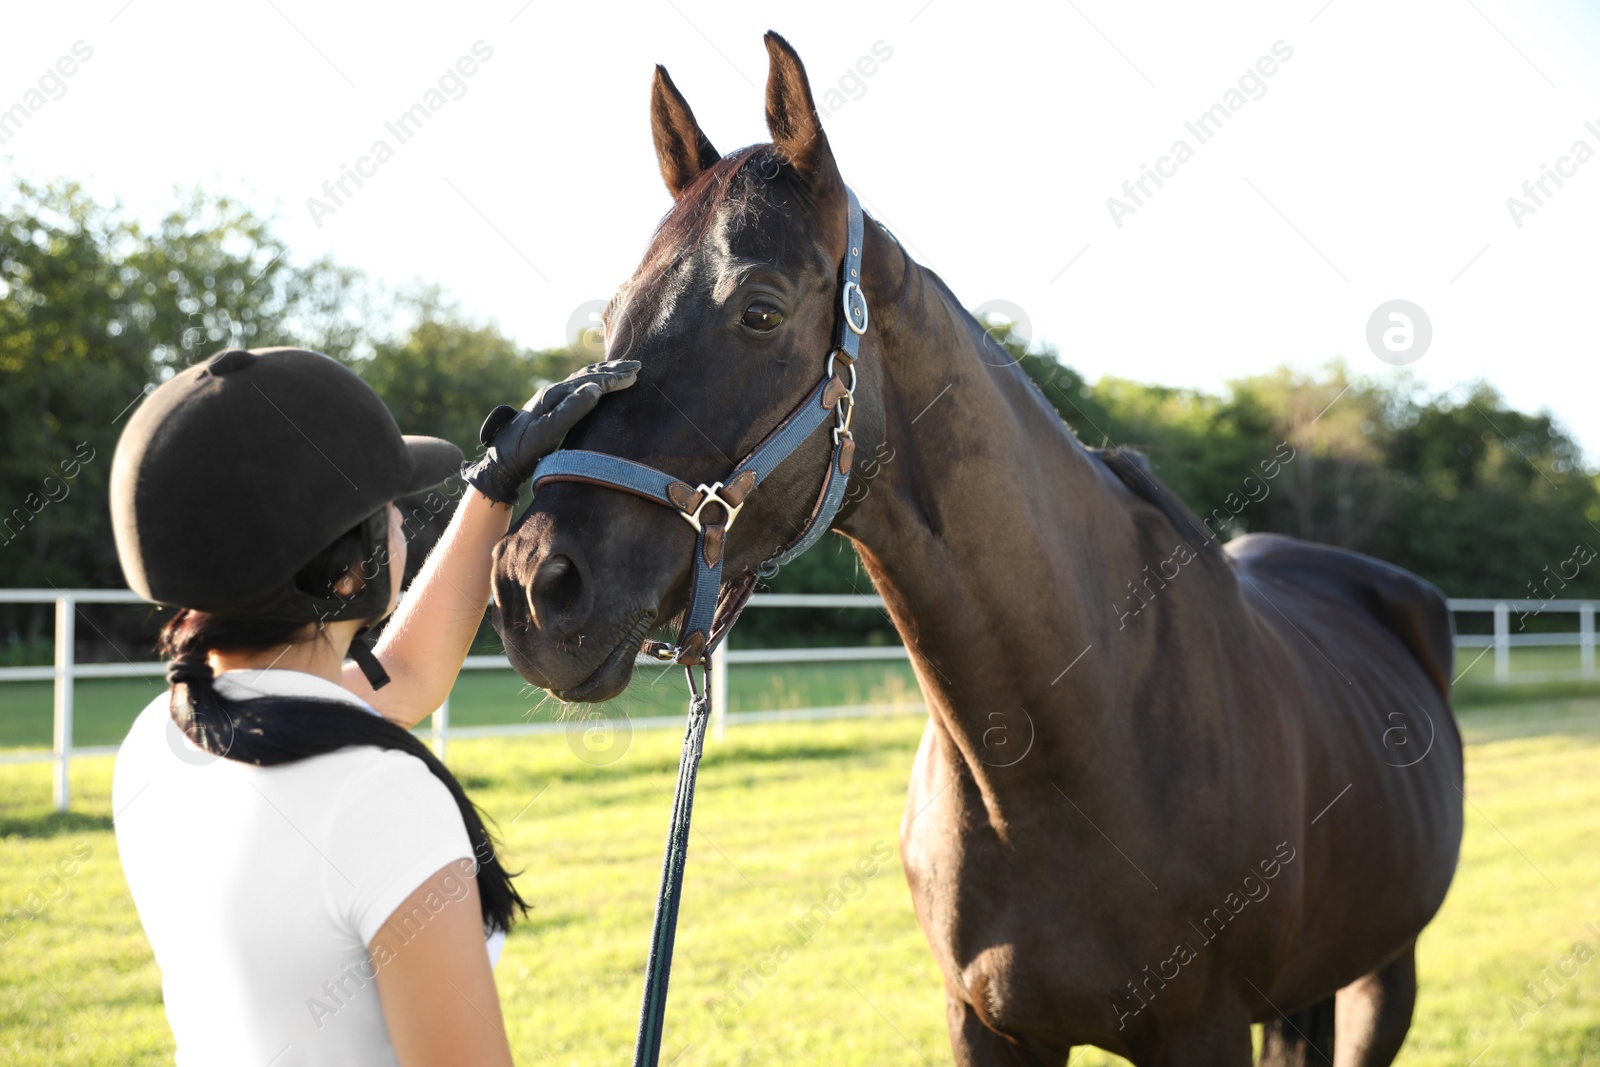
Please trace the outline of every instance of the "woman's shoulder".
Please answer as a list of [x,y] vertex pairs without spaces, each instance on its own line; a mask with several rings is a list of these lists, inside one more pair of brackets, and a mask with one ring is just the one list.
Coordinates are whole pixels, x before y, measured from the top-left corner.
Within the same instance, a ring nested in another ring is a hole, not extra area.
[[113,768],[113,810],[120,813],[134,794],[155,780],[168,778],[183,768],[202,766],[218,758],[197,747],[185,737],[170,716],[171,692],[164,689],[138,713],[118,749]]
[[437,836],[442,832],[460,828],[464,839],[465,833],[458,807],[448,787],[420,758],[400,750],[361,746],[328,754],[341,759],[329,762],[326,773],[339,779],[339,787],[329,806],[330,821],[348,826],[363,826],[403,836]]
[[[204,766],[226,759],[225,754],[220,755],[200,748],[187,738],[172,718],[170,708],[171,692],[164,689],[137,714],[117,752],[116,765],[118,772],[136,767],[154,771],[169,765],[174,758],[179,766]],[[427,775],[427,768],[417,759],[400,752],[372,746],[348,746],[321,755],[267,769],[287,769],[308,764],[320,766],[338,765],[341,780],[352,773],[378,767],[387,768],[390,773],[403,773],[396,763],[413,763]],[[227,761],[241,767],[256,767],[252,764]]]
[[353,763],[336,801],[329,805],[324,829],[329,857],[342,869],[338,884],[329,883],[334,896],[343,901],[343,915],[367,944],[404,899],[424,881],[453,862],[465,864],[460,874],[468,877],[475,869],[476,855],[458,807],[448,787],[418,758],[403,751],[366,749],[357,765]]
[[420,758],[402,750],[363,745],[338,750],[327,755],[341,757],[337,764],[337,773],[341,779],[340,799],[347,803],[361,803],[363,797],[403,803],[422,794],[427,801],[445,803],[453,812],[455,805],[447,787]]
[[431,814],[435,823],[459,817],[452,795],[422,760],[406,752],[373,745],[351,745],[296,761],[270,766],[243,762],[197,747],[178,727],[170,715],[170,694],[164,691],[139,712],[117,753],[113,778],[113,810],[118,811],[145,786],[160,782],[159,792],[180,796],[190,803],[218,800],[241,790],[246,799],[259,795],[296,812],[319,813],[311,822],[318,827],[333,827],[354,817],[358,822],[415,818]]

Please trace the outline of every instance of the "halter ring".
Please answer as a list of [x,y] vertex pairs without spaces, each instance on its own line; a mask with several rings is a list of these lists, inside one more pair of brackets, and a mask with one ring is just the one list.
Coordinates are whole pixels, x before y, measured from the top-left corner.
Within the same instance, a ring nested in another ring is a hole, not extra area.
[[[824,380],[835,377],[835,357],[843,350],[836,347],[829,353],[825,367]],[[848,394],[853,400],[853,395],[857,382],[857,373],[854,361],[850,361],[846,363],[850,373],[850,383],[848,389]]]
[[[862,335],[867,331],[870,319],[869,308],[861,287],[855,281],[847,281],[842,288],[842,305],[846,324],[851,331],[857,335]],[[853,290],[859,302],[861,322],[858,326],[855,320],[851,296]]]

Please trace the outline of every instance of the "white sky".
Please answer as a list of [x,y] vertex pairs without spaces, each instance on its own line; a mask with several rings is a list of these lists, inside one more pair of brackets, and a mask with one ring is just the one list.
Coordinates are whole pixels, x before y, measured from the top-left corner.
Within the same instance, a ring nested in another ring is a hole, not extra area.
[[[1600,281],[1600,157],[1583,165],[1518,229],[1505,202],[1582,139],[1600,153],[1600,15],[1580,0],[1297,1],[1201,5],[918,0],[879,4],[808,2],[757,15],[753,4],[688,0],[563,4],[549,1],[362,6],[305,0],[252,0],[226,5],[143,0],[15,7],[0,43],[0,110],[16,103],[80,39],[94,54],[0,151],[0,160],[33,178],[71,177],[147,216],[172,206],[174,184],[232,193],[271,213],[301,260],[326,252],[385,281],[434,280],[527,345],[562,344],[574,308],[609,294],[638,261],[651,228],[668,206],[651,149],[646,101],[653,63],[664,62],[721,151],[763,140],[764,29],[782,31],[803,55],[819,98],[879,42],[893,54],[826,123],[841,169],[867,205],[969,305],[1006,299],[1080,371],[1205,388],[1285,363],[1311,368],[1341,354],[1361,373],[1400,374],[1366,348],[1366,322],[1377,305],[1398,297],[1419,304],[1432,319],[1433,345],[1411,369],[1436,390],[1483,376],[1520,407],[1552,409],[1600,457],[1594,310]],[[411,141],[402,145],[385,129],[480,39],[494,53]],[[1202,145],[1184,129],[1280,40],[1294,52],[1214,138]],[[1196,152],[1137,213],[1115,225],[1105,203],[1182,137]],[[383,137],[396,151],[354,196],[317,226],[305,202]]]

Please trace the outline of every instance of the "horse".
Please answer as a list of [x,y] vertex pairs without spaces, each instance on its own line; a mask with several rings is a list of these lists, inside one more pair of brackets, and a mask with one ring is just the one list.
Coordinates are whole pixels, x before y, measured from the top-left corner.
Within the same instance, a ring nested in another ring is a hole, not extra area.
[[[869,217],[860,254],[862,291],[870,308],[848,430],[863,457],[831,528],[850,539],[906,646],[928,708],[900,832],[901,857],[916,915],[942,973],[953,1059],[961,1065],[1065,1065],[1075,1046],[1094,1045],[1150,1067],[1250,1064],[1253,1022],[1265,1024],[1263,1064],[1388,1065],[1408,1032],[1416,993],[1415,944],[1451,885],[1463,827],[1462,744],[1449,702],[1454,644],[1447,602],[1432,584],[1373,558],[1272,534],[1221,540],[1128,449],[1085,447],[940,278]],[[795,49],[769,32],[765,113],[771,140],[724,156],[714,149],[663,67],[655,68],[650,109],[659,167],[674,203],[603,315],[608,357],[640,360],[638,385],[601,405],[566,441],[713,486],[814,387],[838,325],[848,194]],[[697,533],[657,502],[578,479],[543,483],[494,554],[494,623],[521,676],[567,701],[603,701],[624,690],[643,642],[685,617]],[[819,428],[744,499],[719,548],[725,583],[753,583],[756,569],[806,526],[836,442]]]

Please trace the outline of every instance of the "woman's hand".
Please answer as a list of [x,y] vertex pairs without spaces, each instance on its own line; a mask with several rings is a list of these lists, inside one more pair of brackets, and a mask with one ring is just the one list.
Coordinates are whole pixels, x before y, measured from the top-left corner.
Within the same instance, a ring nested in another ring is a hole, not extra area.
[[480,431],[480,439],[486,450],[484,457],[463,466],[462,477],[487,498],[506,505],[516,505],[523,484],[530,480],[539,461],[558,448],[562,440],[575,424],[592,410],[602,395],[633,385],[640,365],[637,361],[609,361],[586,366],[563,381],[543,388],[520,411],[500,404],[488,415]]
[[482,435],[489,448],[484,458],[463,467],[463,477],[473,486],[462,493],[454,517],[386,627],[374,651],[393,681],[376,691],[353,662],[343,670],[343,685],[385,716],[409,728],[434,711],[448,697],[490,599],[493,546],[505,535],[521,486],[530,480],[538,461],[558,447],[565,434],[592,409],[602,394],[628,387],[637,378],[638,361],[615,361],[589,366],[537,393],[521,411],[502,405],[486,421]]

